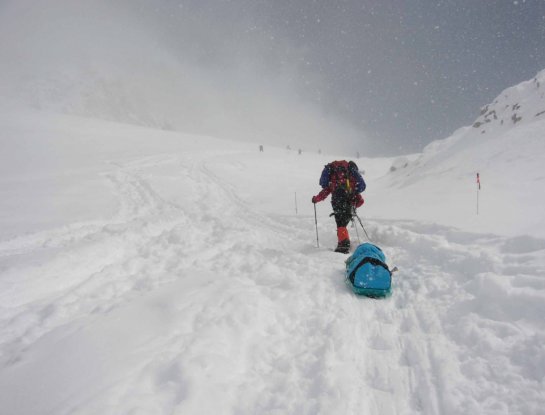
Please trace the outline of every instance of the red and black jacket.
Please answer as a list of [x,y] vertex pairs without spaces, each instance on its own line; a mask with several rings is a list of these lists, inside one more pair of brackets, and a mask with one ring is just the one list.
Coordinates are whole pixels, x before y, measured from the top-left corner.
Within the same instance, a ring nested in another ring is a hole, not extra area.
[[318,195],[314,197],[313,202],[319,202],[324,200],[332,193],[340,187],[344,188],[352,198],[356,207],[360,207],[364,202],[360,193],[364,191],[366,187],[365,181],[359,172],[355,163],[342,160],[329,163],[324,168],[321,175],[319,183],[322,187],[322,191]]

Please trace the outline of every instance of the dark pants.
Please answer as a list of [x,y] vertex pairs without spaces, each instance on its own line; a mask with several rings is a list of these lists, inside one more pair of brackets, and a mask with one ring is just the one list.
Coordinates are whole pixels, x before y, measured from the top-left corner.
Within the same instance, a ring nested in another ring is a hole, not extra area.
[[332,206],[335,219],[338,228],[341,227],[346,227],[350,222],[352,218],[352,205],[348,193],[343,189],[337,189],[332,196]]

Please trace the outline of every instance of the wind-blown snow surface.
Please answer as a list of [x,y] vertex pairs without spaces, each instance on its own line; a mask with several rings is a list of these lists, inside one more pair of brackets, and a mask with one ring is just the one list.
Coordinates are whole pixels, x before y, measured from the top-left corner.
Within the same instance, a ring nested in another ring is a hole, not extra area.
[[[545,70],[537,74],[535,78],[505,90],[489,105],[483,107],[482,112],[472,127],[461,128],[445,140],[436,141],[428,145],[424,152],[411,160],[397,159],[393,164],[396,170],[380,179],[375,188],[378,193],[374,199],[378,208],[373,210],[373,215],[385,218],[407,217],[454,225],[468,230],[516,235],[524,234],[545,238],[545,198],[542,193],[545,186]],[[482,188],[477,194],[476,173],[480,173]],[[401,206],[406,212],[400,211]]]
[[[369,187],[361,215],[371,240],[383,248],[391,265],[397,265],[392,296],[381,301],[355,297],[343,283],[344,256],[331,252],[336,236],[328,202],[317,205],[320,245],[317,249],[311,195],[317,193],[320,170],[330,157],[266,147],[262,154],[252,145],[66,116],[20,113],[1,116],[0,211],[0,413],[9,414],[542,414],[545,407],[545,248],[542,230],[529,215],[544,197],[529,185],[518,190],[531,203],[510,206],[522,226],[505,229],[502,215],[485,202],[479,218],[474,211],[474,164],[483,159],[497,172],[509,161],[482,153],[466,164],[427,178],[425,169],[404,180],[402,170],[389,174],[392,159],[359,159]],[[496,186],[483,174],[483,202],[503,197],[512,190]],[[543,123],[527,146],[543,162]],[[441,188],[459,192],[456,205],[442,196],[425,205],[429,193],[441,194]],[[520,136],[511,134],[494,144],[499,152]],[[481,220],[498,232],[474,232]],[[458,221],[458,210],[467,203],[466,222]],[[424,223],[420,207],[431,215]],[[355,228],[350,229],[352,240],[357,243]]]

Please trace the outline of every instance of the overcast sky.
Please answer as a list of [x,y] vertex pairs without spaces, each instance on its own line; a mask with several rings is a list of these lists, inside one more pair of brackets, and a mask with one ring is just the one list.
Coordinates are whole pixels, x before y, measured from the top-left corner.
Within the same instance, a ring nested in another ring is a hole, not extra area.
[[[458,128],[472,123],[478,115],[480,107],[489,103],[504,89],[531,78],[545,67],[545,0],[407,0],[90,0],[83,2],[68,0],[0,0],[0,69],[21,73],[22,66],[38,71],[54,63],[66,67],[69,60],[81,55],[79,63],[95,63],[101,59],[122,67],[132,74],[148,61],[169,59],[183,65],[182,69],[172,65],[172,77],[183,84],[177,88],[164,75],[148,70],[148,78],[139,83],[154,85],[162,78],[170,93],[182,99],[183,91],[193,90],[184,100],[168,107],[195,108],[200,94],[208,112],[192,113],[187,129],[200,127],[208,133],[227,131],[260,137],[280,126],[277,135],[288,136],[291,130],[311,140],[350,141],[353,145],[343,147],[368,155],[408,153],[421,150],[429,142],[447,137]],[[156,94],[147,100],[154,103],[166,96]],[[236,129],[246,123],[246,133]]]
[[242,45],[260,45],[254,56],[273,71],[281,71],[286,67],[298,67],[293,86],[307,98],[319,103],[325,111],[337,114],[381,143],[380,147],[394,152],[419,150],[430,141],[446,137],[459,127],[471,124],[477,116],[480,107],[490,102],[504,89],[532,77],[545,67],[545,1],[541,0],[452,0],[448,1],[420,0],[356,0],[334,1],[329,0],[219,1],[173,1],[181,14],[186,13],[213,23],[232,35]]

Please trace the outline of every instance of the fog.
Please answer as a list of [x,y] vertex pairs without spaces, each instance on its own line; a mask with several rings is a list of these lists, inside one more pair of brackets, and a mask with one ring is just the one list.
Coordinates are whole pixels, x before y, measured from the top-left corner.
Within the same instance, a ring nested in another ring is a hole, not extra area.
[[[235,14],[237,9],[203,10],[194,2],[190,13],[176,3],[137,1],[92,1],[49,0],[4,2],[1,7],[0,31],[1,98],[11,104],[26,105],[46,110],[58,111],[187,132],[253,141],[257,144],[272,144],[312,151],[339,151],[355,153],[365,142],[364,134],[299,95],[296,85],[306,76],[293,62],[280,62],[289,48],[287,44],[267,49],[262,36],[241,36],[240,26],[233,30],[231,25],[236,24],[236,16],[218,15],[223,10],[230,10]],[[239,20],[241,26],[248,26]]]
[[429,142],[449,136],[457,128],[474,123],[481,106],[486,105],[504,89],[530,78],[545,67],[545,2],[538,0],[477,2],[473,0],[444,1],[427,0],[404,4],[397,1],[346,0],[338,3],[325,0],[86,0],[0,0],[0,101],[9,106],[21,105],[161,128],[303,149],[312,152],[318,151],[368,155],[394,155],[420,151]]

